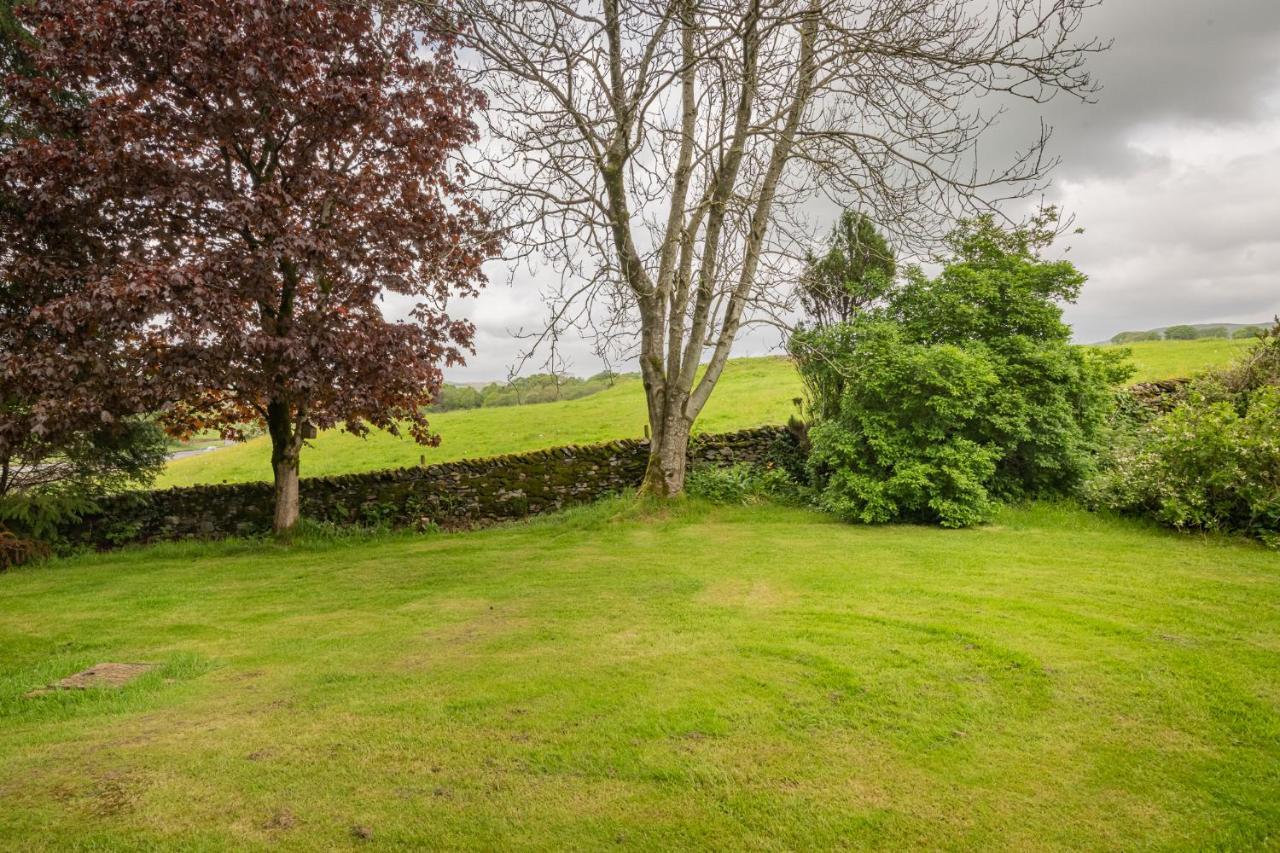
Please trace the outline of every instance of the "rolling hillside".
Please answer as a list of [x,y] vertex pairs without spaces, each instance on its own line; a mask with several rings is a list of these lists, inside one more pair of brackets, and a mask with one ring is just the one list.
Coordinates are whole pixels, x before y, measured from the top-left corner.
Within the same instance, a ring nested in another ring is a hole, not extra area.
[[[302,476],[321,476],[407,466],[510,453],[569,444],[583,444],[641,435],[646,421],[640,380],[628,377],[609,390],[578,400],[525,406],[476,409],[435,414],[431,423],[442,439],[438,448],[423,448],[410,441],[376,431],[364,440],[338,431],[324,433],[302,456]],[[788,359],[776,357],[732,360],[696,427],[703,432],[720,432],[783,421],[796,411],[794,400],[801,395],[801,385]],[[156,485],[160,487],[270,479],[269,444],[264,436],[248,442],[172,461]],[[1191,375],[1210,366],[1223,364],[1248,346],[1248,341],[1205,339],[1201,340],[1145,342],[1129,345],[1137,371],[1135,382]]]
[[1097,347],[1103,349],[1128,348],[1132,354],[1132,360],[1137,370],[1134,381],[1145,381],[1192,376],[1208,368],[1226,364],[1250,347],[1256,341],[1244,339],[1220,339],[1207,338],[1185,341],[1151,341],[1131,343],[1120,346],[1106,345]]
[[[428,464],[466,458],[498,455],[570,444],[585,444],[642,435],[646,421],[643,391],[639,379],[626,378],[610,389],[579,400],[514,407],[485,408],[436,414],[431,417],[432,428],[441,436],[440,446],[432,449],[377,431],[364,440],[338,431],[325,432],[302,455],[302,476],[319,476],[415,465],[425,458]],[[781,357],[732,360],[696,427],[703,432],[722,432],[771,423],[784,423],[796,409],[793,400],[802,394],[799,380],[789,362]],[[160,487],[270,479],[269,442],[264,436],[248,442],[173,461],[158,483]]]

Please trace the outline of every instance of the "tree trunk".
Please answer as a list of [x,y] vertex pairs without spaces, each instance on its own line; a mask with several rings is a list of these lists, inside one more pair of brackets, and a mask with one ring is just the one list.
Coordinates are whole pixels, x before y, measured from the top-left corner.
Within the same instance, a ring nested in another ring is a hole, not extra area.
[[277,537],[287,536],[297,524],[300,518],[299,487],[299,472],[298,461],[296,455],[291,459],[286,458],[274,463],[275,507],[273,531]]
[[682,405],[675,411],[666,411],[661,424],[652,428],[653,436],[651,440],[649,457],[640,493],[661,498],[670,498],[683,494],[687,467],[687,454],[692,424],[684,414]]
[[300,518],[299,483],[299,463],[301,444],[301,434],[292,422],[288,405],[274,401],[268,405],[267,423],[272,442],[272,461],[274,476],[275,506],[273,532],[278,537],[287,537],[296,526]]

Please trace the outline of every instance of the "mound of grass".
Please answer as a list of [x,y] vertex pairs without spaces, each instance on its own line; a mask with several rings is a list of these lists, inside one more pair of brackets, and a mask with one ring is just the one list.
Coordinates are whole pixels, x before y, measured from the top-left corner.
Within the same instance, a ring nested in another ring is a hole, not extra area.
[[[426,448],[379,431],[364,440],[336,430],[324,433],[302,452],[302,476],[322,476],[408,466],[511,453],[570,444],[582,444],[643,435],[646,422],[643,390],[637,378],[626,378],[610,389],[579,400],[523,406],[457,411],[432,415],[431,424],[442,438],[439,448]],[[721,432],[783,422],[796,411],[793,401],[803,393],[791,361],[781,358],[745,358],[731,361],[696,426],[702,432]],[[156,485],[162,487],[228,482],[270,480],[270,442],[262,436],[246,443],[171,461]],[[1135,382],[1189,375],[1226,362],[1250,342],[1227,340],[1148,342],[1130,345],[1138,371]]]
[[[712,508],[692,501],[659,514],[619,500],[521,526],[455,535],[314,541],[289,549],[254,543],[161,546],[79,558],[0,575],[0,845],[10,849],[247,848],[331,849],[368,840],[401,849],[814,848],[1094,849],[1267,847],[1280,831],[1280,566],[1266,550],[1226,539],[1189,539],[1051,504],[1006,510],[992,526],[960,532],[912,527],[852,528],[795,508]],[[155,662],[162,667],[123,690],[24,697],[25,692],[101,660]]]

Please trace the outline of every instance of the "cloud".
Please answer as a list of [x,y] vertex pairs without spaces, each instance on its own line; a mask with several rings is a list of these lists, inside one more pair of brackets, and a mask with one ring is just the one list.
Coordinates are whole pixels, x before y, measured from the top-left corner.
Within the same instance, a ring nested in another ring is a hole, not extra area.
[[1261,126],[1241,138],[1240,155],[1203,159],[1204,148],[1193,141],[1198,132],[1171,126],[1148,138],[1170,142],[1160,154],[1144,153],[1140,142],[1132,144],[1144,166],[1127,175],[1061,182],[1056,193],[1060,201],[1086,228],[1086,234],[1072,238],[1069,257],[1091,277],[1079,303],[1067,310],[1079,341],[1101,340],[1122,329],[1144,329],[1179,322],[1258,322],[1280,312],[1280,168],[1280,127]]
[[1042,117],[1055,128],[1053,148],[1063,159],[1062,172],[1071,177],[1125,174],[1140,164],[1140,152],[1129,145],[1133,131],[1137,127],[1186,123],[1213,125],[1247,124],[1270,117],[1274,105],[1268,101],[1280,88],[1280,4],[1272,0],[1233,0],[1229,3],[1206,4],[1200,0],[1160,0],[1156,2],[1109,0],[1086,16],[1081,36],[1113,40],[1112,49],[1091,58],[1089,68],[1103,88],[1095,103],[1083,104],[1068,98],[1058,98],[1044,106],[1017,103],[994,141],[1009,146],[1033,133]]

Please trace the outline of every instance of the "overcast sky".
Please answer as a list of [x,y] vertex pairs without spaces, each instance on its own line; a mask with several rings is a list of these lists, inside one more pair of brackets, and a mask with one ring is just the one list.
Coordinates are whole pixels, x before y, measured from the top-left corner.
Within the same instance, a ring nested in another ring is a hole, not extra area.
[[[1258,322],[1280,312],[1280,0],[1106,0],[1085,22],[1088,32],[1115,39],[1111,52],[1095,57],[1090,66],[1104,87],[1096,104],[1082,105],[1063,99],[1011,114],[991,144],[1016,144],[1043,116],[1054,127],[1053,152],[1063,158],[1047,200],[1060,204],[1086,231],[1067,240],[1068,256],[1090,279],[1079,302],[1066,310],[1079,342],[1097,342],[1123,329],[1142,329],[1182,322]],[[448,371],[451,381],[503,379],[519,348],[509,332],[538,324],[544,313],[535,276],[521,272],[509,286],[505,273],[495,267],[490,287],[479,300],[454,306],[477,322],[477,353],[466,368]],[[572,373],[587,374],[600,368],[585,343],[567,346]],[[760,355],[776,346],[776,337],[753,335],[744,340],[737,354]]]

